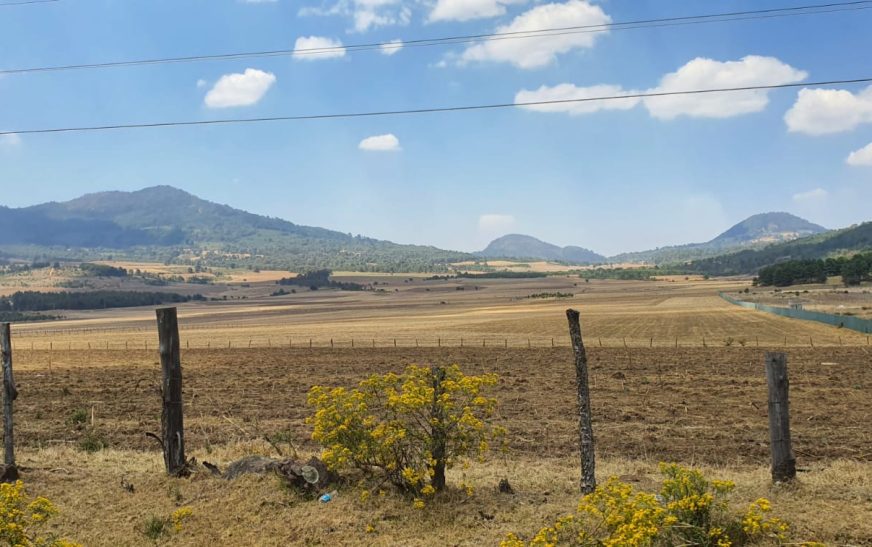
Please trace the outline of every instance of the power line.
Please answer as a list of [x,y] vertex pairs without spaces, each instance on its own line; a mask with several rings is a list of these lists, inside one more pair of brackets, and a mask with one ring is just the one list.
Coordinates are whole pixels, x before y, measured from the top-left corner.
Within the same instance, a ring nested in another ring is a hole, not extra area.
[[279,116],[252,118],[227,118],[223,119],[141,123],[55,128],[31,129],[0,131],[0,136],[14,134],[18,135],[107,131],[111,130],[216,125],[241,124],[288,121],[297,121],[377,117],[434,113],[486,110],[589,102],[641,98],[704,94],[761,90],[768,90],[803,87],[866,83],[872,82],[872,77],[862,78],[768,85],[662,92],[652,92],[570,99],[536,101],[513,103],[499,103],[445,107],[433,107],[404,110],[393,110],[347,113]]
[[6,2],[0,3],[0,7],[13,6],[18,6],[25,5],[36,4],[53,3],[61,1],[59,0],[20,0],[22,1]]
[[[574,34],[597,33],[613,31],[701,24],[821,14],[872,9],[872,0],[856,0],[850,1],[777,8],[639,20],[593,25],[584,25],[509,32],[463,35],[392,42],[365,43],[342,46],[285,49],[144,59],[95,63],[32,67],[0,70],[1,75],[93,69],[222,60],[233,60],[262,57],[319,55],[349,51],[387,50],[408,47],[425,47],[519,39],[544,38]],[[45,2],[58,0],[29,0]]]

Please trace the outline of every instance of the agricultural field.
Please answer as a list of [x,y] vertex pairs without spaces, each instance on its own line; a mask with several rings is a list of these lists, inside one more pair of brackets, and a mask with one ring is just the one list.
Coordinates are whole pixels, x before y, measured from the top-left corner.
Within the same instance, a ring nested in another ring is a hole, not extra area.
[[[202,469],[189,479],[166,478],[158,444],[145,434],[160,432],[160,374],[154,311],[142,308],[65,313],[66,320],[13,325],[14,360],[19,393],[15,413],[19,460],[29,488],[56,501],[61,513],[53,526],[87,545],[150,545],[146,520],[188,506],[194,514],[181,530],[156,538],[162,544],[320,544],[433,545],[432,529],[439,528],[439,544],[495,545],[510,532],[529,534],[577,506],[578,455],[575,383],[564,310],[579,308],[590,362],[592,409],[600,479],[613,474],[640,488],[655,488],[658,461],[676,462],[703,469],[708,476],[737,482],[731,505],[737,509],[762,496],[772,500],[777,515],[791,522],[794,539],[853,545],[872,544],[872,457],[868,394],[872,386],[872,348],[866,335],[809,322],[791,320],[730,305],[717,292],[738,292],[751,285],[748,280],[589,281],[563,275],[537,279],[426,279],[419,276],[347,274],[341,280],[374,285],[375,291],[353,292],[299,289],[293,294],[269,296],[277,287],[269,279],[223,289],[247,298],[183,304],[179,308],[184,384],[183,393],[187,455],[222,466],[247,454],[312,456],[320,451],[312,439],[306,394],[313,385],[352,387],[371,374],[402,371],[408,364],[460,365],[467,374],[497,373],[498,423],[509,430],[507,455],[451,472],[448,483],[471,485],[472,496],[455,488],[422,513],[397,492],[363,503],[354,482],[339,485],[337,501],[324,505],[295,494],[270,475],[225,482]],[[765,351],[786,351],[790,370],[793,437],[800,475],[792,486],[772,486],[768,472],[767,390],[763,367]],[[508,478],[517,493],[500,495],[496,487],[501,478]]]
[[[286,347],[312,346],[373,347],[458,346],[548,347],[569,345],[564,311],[571,306],[581,310],[583,331],[590,345],[609,347],[706,347],[710,346],[791,347],[868,345],[867,335],[816,323],[787,319],[734,306],[717,296],[719,291],[735,293],[751,285],[741,280],[585,281],[573,275],[531,279],[480,279],[458,278],[429,280],[404,274],[373,276],[361,273],[336,279],[374,286],[372,291],[313,290],[297,287],[294,294],[271,296],[278,287],[271,281],[207,287],[211,301],[180,305],[179,312],[184,345],[191,348]],[[15,339],[18,347],[140,349],[157,342],[153,309],[128,309],[61,312],[67,320],[14,325]]]

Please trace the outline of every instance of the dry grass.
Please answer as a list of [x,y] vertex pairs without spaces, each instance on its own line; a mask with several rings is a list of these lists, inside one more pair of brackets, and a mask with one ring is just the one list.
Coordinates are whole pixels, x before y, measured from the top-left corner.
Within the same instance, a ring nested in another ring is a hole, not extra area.
[[[515,459],[508,466],[497,463],[472,466],[462,478],[456,470],[448,478],[455,485],[462,480],[476,488],[472,498],[454,490],[422,512],[412,509],[408,500],[394,493],[360,502],[361,487],[350,484],[340,487],[336,501],[324,505],[289,491],[273,476],[248,476],[232,483],[200,472],[190,479],[165,478],[159,454],[115,450],[86,455],[66,447],[24,452],[20,456],[30,494],[45,495],[57,503],[62,513],[54,525],[64,534],[88,545],[152,545],[141,531],[150,515],[165,517],[180,506],[192,507],[193,515],[180,532],[158,542],[165,545],[495,545],[509,532],[528,534],[557,517],[572,512],[578,500],[576,459],[549,460]],[[832,544],[869,544],[872,540],[872,521],[868,518],[872,507],[872,464],[846,461],[835,461],[809,467],[792,487],[771,486],[767,469],[703,467],[708,476],[736,481],[737,487],[730,501],[738,512],[759,496],[772,499],[777,515],[791,521],[794,539],[823,541]],[[655,461],[608,459],[598,461],[599,477],[619,476],[642,488],[655,489],[658,478]],[[193,456],[222,464],[246,454],[268,452],[265,445],[249,444],[224,447],[211,453],[195,450]],[[497,493],[496,485],[501,477],[507,477],[517,492],[512,496]],[[136,487],[132,494],[121,488],[122,478]]]

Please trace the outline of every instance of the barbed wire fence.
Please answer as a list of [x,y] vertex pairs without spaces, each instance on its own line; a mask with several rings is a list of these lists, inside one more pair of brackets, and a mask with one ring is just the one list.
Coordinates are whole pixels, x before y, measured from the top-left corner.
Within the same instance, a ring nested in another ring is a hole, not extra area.
[[[569,337],[525,336],[438,336],[416,337],[411,336],[383,337],[269,336],[201,338],[186,336],[181,350],[272,349],[373,349],[446,348],[527,349],[572,348]],[[872,347],[872,336],[831,336],[787,336],[781,337],[735,336],[619,337],[603,337],[587,336],[589,348],[714,348],[843,347]],[[58,338],[40,337],[13,341],[13,350],[50,351],[158,351],[158,340],[129,339],[125,340],[65,340]]]

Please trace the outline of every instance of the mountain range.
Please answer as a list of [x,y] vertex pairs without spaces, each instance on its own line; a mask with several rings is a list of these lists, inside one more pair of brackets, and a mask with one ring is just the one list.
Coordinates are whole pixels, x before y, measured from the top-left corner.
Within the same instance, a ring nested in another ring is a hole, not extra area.
[[255,267],[301,271],[323,268],[359,271],[450,271],[450,263],[479,258],[509,258],[549,260],[573,264],[641,262],[680,265],[686,269],[714,273],[747,273],[784,258],[814,258],[872,248],[872,222],[834,232],[787,213],[763,213],[742,221],[709,242],[668,247],[607,257],[578,246],[560,247],[526,235],[512,234],[499,238],[478,254],[449,251],[430,246],[406,245],[297,224],[285,220],[257,215],[208,201],[170,186],[157,186],[133,192],[105,192],[89,194],[67,202],[51,202],[24,208],[0,207],[0,257],[93,260],[104,258],[187,263],[198,260],[209,266]]
[[826,232],[825,228],[788,213],[775,212],[754,215],[737,224],[708,242],[665,247],[647,251],[620,254],[609,258],[584,248],[572,246],[563,248],[537,239],[530,236],[513,234],[501,237],[490,243],[486,249],[478,253],[480,257],[549,260],[561,261],[574,264],[629,263],[681,263],[749,248],[758,248],[775,243],[779,243]]

